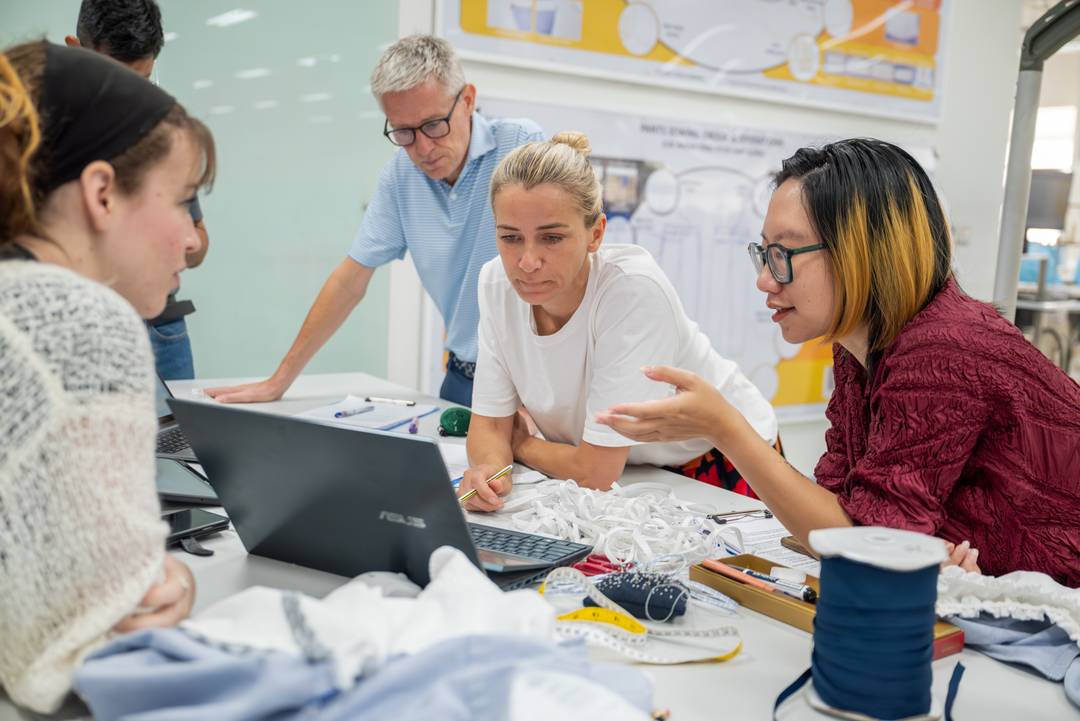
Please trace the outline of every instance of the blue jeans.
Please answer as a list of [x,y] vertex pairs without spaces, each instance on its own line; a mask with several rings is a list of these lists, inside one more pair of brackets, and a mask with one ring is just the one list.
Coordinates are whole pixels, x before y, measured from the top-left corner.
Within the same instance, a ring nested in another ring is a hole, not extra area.
[[440,390],[440,398],[471,408],[471,403],[473,387],[473,380],[467,377],[459,371],[453,368],[448,369]]
[[163,380],[181,380],[194,378],[193,357],[185,319],[181,318],[177,320],[155,326],[147,324],[148,331],[155,358],[156,371]]

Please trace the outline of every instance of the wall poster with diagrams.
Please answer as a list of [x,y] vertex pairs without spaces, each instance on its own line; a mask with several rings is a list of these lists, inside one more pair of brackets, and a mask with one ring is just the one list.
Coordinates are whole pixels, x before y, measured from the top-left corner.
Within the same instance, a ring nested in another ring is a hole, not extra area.
[[592,76],[767,99],[868,114],[933,122],[940,118],[944,29],[949,0],[439,0],[438,30],[467,58],[522,66],[543,67]]

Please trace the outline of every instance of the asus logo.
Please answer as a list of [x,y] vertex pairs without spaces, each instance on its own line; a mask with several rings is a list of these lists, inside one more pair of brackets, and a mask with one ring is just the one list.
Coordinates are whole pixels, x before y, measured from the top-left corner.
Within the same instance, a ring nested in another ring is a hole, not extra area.
[[408,526],[419,529],[426,529],[425,521],[420,517],[406,516],[395,512],[385,511],[379,512],[379,519],[390,522]]

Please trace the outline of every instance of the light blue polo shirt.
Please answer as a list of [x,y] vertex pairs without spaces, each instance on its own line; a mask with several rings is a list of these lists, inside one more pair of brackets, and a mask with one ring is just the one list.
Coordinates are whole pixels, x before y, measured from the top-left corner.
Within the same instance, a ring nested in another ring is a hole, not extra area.
[[402,148],[382,170],[378,184],[348,255],[367,267],[378,267],[410,252],[422,283],[440,311],[447,327],[447,348],[464,361],[476,362],[478,319],[477,282],[481,266],[497,255],[496,236],[489,200],[490,179],[499,161],[515,148],[525,143],[545,139],[540,127],[526,119],[487,119],[474,111],[467,160],[455,184],[430,179],[411,160]]

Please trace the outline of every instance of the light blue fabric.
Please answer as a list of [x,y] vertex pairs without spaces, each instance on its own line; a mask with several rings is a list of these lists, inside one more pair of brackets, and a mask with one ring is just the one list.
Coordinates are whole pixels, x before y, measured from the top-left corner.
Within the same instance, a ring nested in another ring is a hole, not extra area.
[[481,266],[497,254],[494,224],[488,196],[491,175],[500,160],[521,144],[544,139],[539,126],[528,120],[488,119],[474,112],[471,138],[465,166],[454,185],[428,178],[410,159],[402,148],[382,170],[375,193],[365,213],[348,255],[367,267],[377,267],[410,253],[422,283],[443,316],[447,329],[447,348],[464,361],[475,362],[477,357],[477,331],[479,319],[477,281]]
[[307,661],[290,654],[259,652],[228,652],[197,640],[177,629],[145,631],[121,637],[88,658],[76,671],[74,687],[99,721],[251,721],[301,718],[307,721],[417,720],[463,721],[508,719],[510,690],[516,676],[544,670],[590,679],[605,686],[646,713],[652,709],[651,683],[641,672],[630,667],[590,664],[583,641],[558,646],[512,636],[473,636],[445,641],[417,655],[398,657],[342,694],[334,691],[331,661]]
[[543,670],[588,678],[603,684],[646,713],[651,711],[651,685],[640,672],[629,667],[590,666],[583,641],[559,647],[545,645],[521,638],[492,636],[473,636],[444,642],[419,655],[399,659],[360,684],[357,688],[328,704],[317,717],[321,721],[353,721],[393,719],[397,721],[478,721],[508,721],[510,693],[515,676]]
[[1080,646],[1068,636],[1063,629],[1047,620],[1037,621],[1025,621],[1008,618],[997,618],[984,613],[978,618],[950,617],[949,622],[961,628],[965,635],[965,644],[997,660],[1027,666],[1052,681],[1063,681],[1067,699],[1080,708]]
[[231,653],[198,641],[178,629],[144,631],[122,636],[93,654],[76,670],[73,687],[90,709],[96,721],[195,721],[200,718],[238,721],[289,718],[299,709],[335,695],[332,664],[327,661],[309,663],[293,655],[261,652]]

